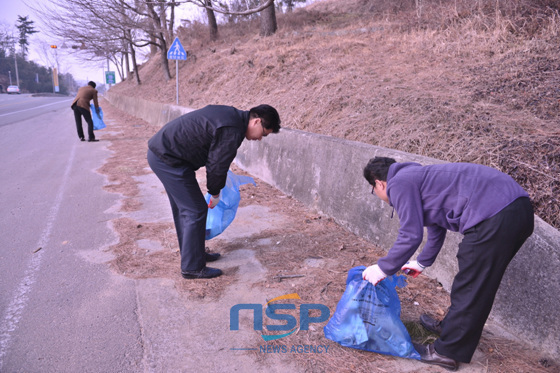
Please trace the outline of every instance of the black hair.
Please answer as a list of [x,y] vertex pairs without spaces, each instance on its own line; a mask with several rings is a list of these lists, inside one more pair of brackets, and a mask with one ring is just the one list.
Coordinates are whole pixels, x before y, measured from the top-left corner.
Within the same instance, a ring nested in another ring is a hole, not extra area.
[[89,81],[88,84],[89,85],[93,87],[94,89],[96,87],[96,83],[93,81]]
[[264,104],[259,105],[250,109],[250,118],[261,118],[262,124],[265,129],[272,129],[272,133],[278,133],[281,127],[280,125],[281,121],[279,115],[277,111],[274,107]]
[[363,175],[370,185],[375,185],[375,180],[383,181],[387,181],[387,176],[389,168],[392,164],[397,162],[393,158],[383,157],[376,157],[369,160],[363,171]]

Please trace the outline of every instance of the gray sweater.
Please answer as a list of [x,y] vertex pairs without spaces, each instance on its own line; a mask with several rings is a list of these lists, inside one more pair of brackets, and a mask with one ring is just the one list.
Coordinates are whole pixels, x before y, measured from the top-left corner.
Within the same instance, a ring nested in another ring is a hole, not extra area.
[[397,239],[385,257],[379,259],[378,265],[388,276],[396,273],[413,255],[423,240],[423,227],[427,227],[428,236],[425,246],[416,261],[427,267],[433,264],[444,242],[447,230],[462,233],[496,214],[520,197],[528,197],[527,193],[509,176],[495,169],[477,164],[453,163],[424,166],[411,162],[409,163],[395,163],[390,166],[387,178],[387,193],[390,205],[394,207],[399,217],[400,225]]

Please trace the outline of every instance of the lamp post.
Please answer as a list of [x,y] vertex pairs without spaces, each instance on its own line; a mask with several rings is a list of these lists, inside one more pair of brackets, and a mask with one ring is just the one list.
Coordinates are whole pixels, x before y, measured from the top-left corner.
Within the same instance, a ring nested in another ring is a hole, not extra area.
[[9,77],[10,85],[12,85],[11,71],[7,71],[9,72]]
[[59,91],[58,72],[58,68],[57,49],[57,45],[50,45],[51,49],[54,49],[55,53],[55,62],[57,66],[55,67],[53,67],[53,93],[55,93]]
[[[12,35],[9,40],[13,42],[13,50],[12,48],[14,60],[15,65],[16,83],[16,84],[19,88],[19,78],[17,61],[16,44],[15,45],[16,40]],[[11,82],[10,80],[10,84],[12,84]],[[11,78],[11,73],[10,76]]]

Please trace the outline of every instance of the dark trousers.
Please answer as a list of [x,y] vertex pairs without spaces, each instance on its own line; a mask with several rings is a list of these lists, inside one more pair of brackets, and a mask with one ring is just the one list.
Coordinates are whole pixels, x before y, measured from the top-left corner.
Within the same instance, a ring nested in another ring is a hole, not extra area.
[[182,271],[198,271],[205,267],[206,263],[205,256],[205,236],[208,207],[195,175],[195,171],[188,167],[171,167],[159,159],[152,151],[148,150],[147,158],[150,166],[162,183],[167,193],[171,206],[180,249]]
[[84,134],[82,126],[82,115],[88,125],[88,140],[92,140],[95,139],[94,131],[93,126],[93,122],[90,111],[74,104],[73,108],[76,125],[77,131],[80,139],[84,138]]
[[[498,289],[503,276],[508,265],[528,237],[532,234],[534,226],[534,219],[533,210],[529,198],[519,198],[496,215],[482,222],[465,232],[457,254],[459,270],[454,279],[450,295],[451,301],[450,309],[441,324],[442,330],[441,336],[434,344],[435,349],[438,353],[461,362],[469,363],[478,345],[484,326],[492,307]],[[527,274],[517,274],[522,276]]]

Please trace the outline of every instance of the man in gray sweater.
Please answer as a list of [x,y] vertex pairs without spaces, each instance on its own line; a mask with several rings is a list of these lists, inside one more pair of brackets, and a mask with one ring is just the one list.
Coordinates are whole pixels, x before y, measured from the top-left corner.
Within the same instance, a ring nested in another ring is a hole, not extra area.
[[[151,168],[163,184],[168,195],[172,210],[180,248],[182,276],[187,279],[212,278],[222,275],[221,269],[207,267],[206,262],[218,260],[219,254],[210,254],[205,252],[205,243],[206,223],[208,208],[214,208],[219,202],[221,189],[225,186],[228,170],[243,140],[260,140],[270,134],[279,132],[281,121],[276,109],[268,105],[260,105],[247,111],[242,111],[230,106],[210,105],[177,118],[163,126],[149,141],[147,159]],[[206,167],[208,193],[212,196],[207,206],[195,176],[195,171],[201,167]]]
[[[423,362],[437,365],[457,371],[459,362],[469,363],[479,342],[482,331],[492,307],[495,296],[506,268],[525,241],[533,233],[534,223],[533,209],[528,195],[510,176],[489,167],[475,164],[457,163],[422,166],[416,163],[398,163],[392,158],[377,157],[369,161],[364,170],[364,176],[373,188],[372,192],[395,209],[399,218],[400,226],[397,239],[388,253],[375,264],[365,269],[362,276],[374,285],[400,270],[416,278],[425,268],[433,264],[444,242],[447,230],[464,234],[457,253],[459,271],[454,279],[450,295],[451,305],[443,321],[438,321],[427,315],[422,315],[420,320],[423,326],[441,337],[428,346],[415,345]],[[427,227],[427,242],[415,261],[408,261],[423,242],[423,227]]]

